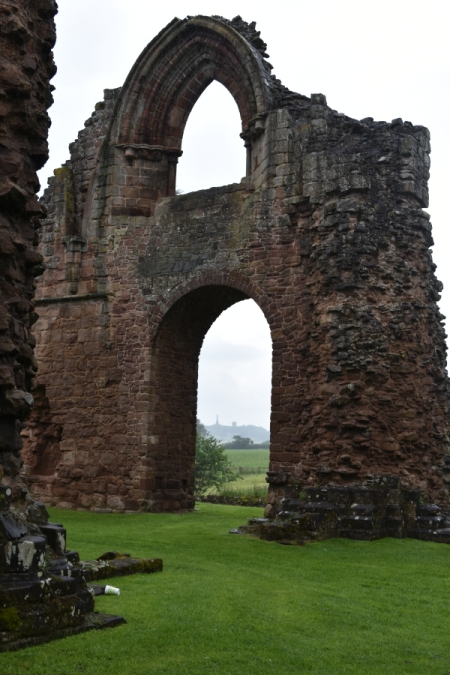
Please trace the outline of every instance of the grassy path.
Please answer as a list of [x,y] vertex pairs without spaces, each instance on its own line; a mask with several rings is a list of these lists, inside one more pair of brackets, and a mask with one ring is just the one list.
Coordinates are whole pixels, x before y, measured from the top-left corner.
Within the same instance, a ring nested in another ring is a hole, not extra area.
[[258,509],[201,504],[198,511],[187,515],[106,515],[52,510],[51,519],[65,523],[69,533],[69,547],[78,549],[83,558],[91,558],[111,549],[146,557],[163,557],[165,566],[163,574],[141,575],[112,581],[121,588],[121,595],[99,597],[97,610],[125,615],[128,625],[96,633],[90,633],[10,654],[0,654],[1,675],[108,675],[204,675],[214,673],[222,675],[407,675],[445,675],[450,673],[450,636],[448,628],[450,547],[426,542],[387,539],[372,543],[330,540],[301,548],[281,546],[227,533],[229,529],[262,512]]

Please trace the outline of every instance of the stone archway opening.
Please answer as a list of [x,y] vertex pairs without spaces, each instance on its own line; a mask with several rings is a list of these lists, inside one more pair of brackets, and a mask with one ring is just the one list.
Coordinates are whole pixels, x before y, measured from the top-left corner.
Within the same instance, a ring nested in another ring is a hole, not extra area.
[[202,346],[199,363],[198,392],[198,416],[205,425],[212,425],[218,414],[222,424],[228,426],[237,421],[238,426],[245,425],[261,426],[269,431],[271,404],[272,343],[268,323],[262,311],[254,301],[250,299],[235,304],[221,314],[208,331]]
[[155,481],[150,485],[154,510],[177,511],[192,508],[194,503],[195,438],[196,434],[198,371],[200,351],[205,337],[214,322],[226,309],[249,297],[242,291],[225,285],[211,284],[188,292],[175,302],[165,315],[153,343],[151,381],[152,437],[149,461]]
[[240,134],[242,129],[241,117],[236,102],[226,88],[217,81],[213,81],[200,96],[189,115],[183,135],[182,144],[183,155],[179,158],[176,179],[176,192],[180,194],[240,182],[246,172],[246,150]]
[[[221,442],[230,442],[235,435],[250,440],[257,445],[246,454],[254,460],[249,466],[255,467],[255,475],[251,474],[249,469],[244,481],[234,482],[229,486],[245,493],[256,486],[267,494],[265,475],[269,461],[269,445],[266,450],[259,449],[259,443],[270,440],[270,428],[272,376],[272,341],[268,322],[259,306],[253,300],[249,299],[237,303],[223,312],[213,324],[205,337],[201,350],[199,362],[197,416],[209,433]],[[231,450],[226,452],[233,466],[237,467],[242,461],[242,453]],[[267,465],[261,458],[261,452],[267,452]],[[245,443],[240,447],[247,448]],[[259,471],[261,464],[263,473]]]

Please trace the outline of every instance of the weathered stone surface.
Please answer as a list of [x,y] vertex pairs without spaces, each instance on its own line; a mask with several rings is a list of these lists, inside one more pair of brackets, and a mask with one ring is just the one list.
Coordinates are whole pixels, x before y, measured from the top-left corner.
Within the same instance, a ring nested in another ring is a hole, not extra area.
[[[47,523],[48,518],[44,505],[33,501],[28,492],[25,499],[13,500],[14,492],[10,486],[0,486],[0,651],[16,648],[77,632],[92,623],[86,616],[93,610],[93,596],[88,589],[81,567],[72,565],[65,557],[65,530],[61,526]],[[23,508],[22,501],[28,504],[28,509]]]
[[40,530],[45,536],[48,544],[57,555],[64,555],[66,550],[66,530],[62,525],[54,523],[47,523],[44,525],[40,525]]
[[115,552],[101,555],[97,560],[80,562],[78,566],[82,571],[83,577],[87,582],[119,576],[124,576],[137,573],[147,573],[162,572],[163,568],[163,562],[161,558],[149,559],[140,559],[131,557],[129,554],[122,554]]
[[231,530],[231,534],[248,534],[259,538],[284,544],[302,545],[309,542],[334,537],[340,537],[370,541],[386,537],[402,538],[407,537],[450,544],[450,513],[433,504],[423,504],[421,492],[404,486],[400,478],[391,476],[380,476],[361,483],[346,486],[330,485],[305,489],[299,494],[299,499],[283,498],[279,507],[267,513],[264,518],[249,519],[248,525]]
[[[437,304],[442,286],[436,278],[430,250],[432,239],[428,213],[429,134],[426,128],[396,118],[391,123],[352,119],[329,108],[322,93],[306,97],[289,91],[271,74],[263,43],[253,24],[199,16],[171,22],[144,50],[121,89],[108,90],[70,149],[70,159],[56,171],[43,200],[49,213],[41,231],[40,247],[47,269],[39,278],[38,301],[40,318],[36,326],[40,400],[27,431],[25,461],[34,494],[46,503],[93,509],[175,511],[193,508],[195,428],[198,355],[206,332],[222,311],[244,298],[253,298],[267,317],[273,341],[271,444],[269,480],[271,498],[297,497],[302,486],[360,483],[370,474],[396,476],[431,500],[447,503],[450,465],[445,334]],[[248,152],[247,174],[242,183],[175,197],[176,164],[188,115],[203,90],[214,78],[224,84],[236,100],[242,118],[242,136]]]
[[[161,559],[137,559],[128,554],[108,553],[101,556],[96,561],[80,562],[77,552],[66,550],[66,531],[60,524],[41,522],[39,526],[25,522],[24,514],[11,504],[12,490],[2,486],[0,506],[4,512],[0,511],[0,652],[32,645],[94,629],[114,626],[124,622],[122,617],[106,615],[93,615],[94,603],[94,594],[87,581],[139,573],[150,573],[162,571],[163,564]],[[33,507],[38,510],[38,516],[41,521],[45,520],[45,508],[37,502],[32,502]],[[29,534],[34,527],[35,534]]]
[[123,617],[95,612],[87,612],[85,615],[85,620],[83,624],[79,625],[68,625],[63,628],[56,628],[50,632],[41,633],[40,635],[36,635],[18,638],[15,640],[4,644],[0,643],[0,651],[16,651],[24,648],[39,645],[57,639],[61,639],[65,638],[92,630],[99,630],[105,628],[111,628],[126,623]]
[[31,3],[3,0],[0,9],[0,84],[1,98],[0,121],[0,399],[0,470],[13,483],[21,467],[3,453],[18,454],[22,444],[20,433],[21,423],[30,413],[33,399],[31,392],[37,365],[33,354],[35,339],[30,330],[37,318],[33,302],[35,274],[42,273],[42,255],[34,249],[43,209],[35,197],[39,184],[36,172],[48,159],[47,136],[50,121],[46,111],[53,101],[49,81],[56,71],[51,50],[55,41],[54,16],[58,8],[54,0],[37,0]]
[[0,513],[0,538],[6,540],[17,539],[21,537],[27,533],[27,526],[21,523],[9,513]]
[[[0,4],[0,630],[0,652],[27,646],[84,631],[123,622],[121,617],[93,616],[94,600],[80,569],[65,559],[65,529],[48,523],[48,515],[43,504],[33,500],[20,473],[22,440],[19,434],[33,404],[32,390],[37,366],[33,351],[36,341],[30,330],[37,318],[33,301],[36,275],[43,273],[42,256],[35,248],[40,220],[45,211],[35,197],[39,184],[36,172],[46,161],[49,118],[46,112],[52,101],[49,81],[55,72],[52,49],[55,39],[54,15],[58,9],[55,0],[3,0]],[[77,557],[70,553],[72,561]]]

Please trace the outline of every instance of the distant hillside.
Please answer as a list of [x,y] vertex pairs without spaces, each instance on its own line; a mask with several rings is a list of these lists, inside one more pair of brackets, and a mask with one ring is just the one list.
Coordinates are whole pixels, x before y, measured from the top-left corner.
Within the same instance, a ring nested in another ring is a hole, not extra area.
[[235,422],[232,426],[222,425],[218,421],[213,425],[205,425],[206,430],[217,439],[221,441],[231,441],[234,435],[238,435],[244,438],[249,438],[256,443],[260,443],[269,439],[270,435],[269,431],[262,427],[251,425],[244,425],[238,426]]

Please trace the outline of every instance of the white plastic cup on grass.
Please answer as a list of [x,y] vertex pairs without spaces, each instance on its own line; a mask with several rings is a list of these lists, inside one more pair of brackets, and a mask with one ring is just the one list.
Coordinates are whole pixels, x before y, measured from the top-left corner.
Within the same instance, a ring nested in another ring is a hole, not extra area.
[[105,594],[116,595],[120,595],[120,590],[119,588],[107,585],[105,587]]

